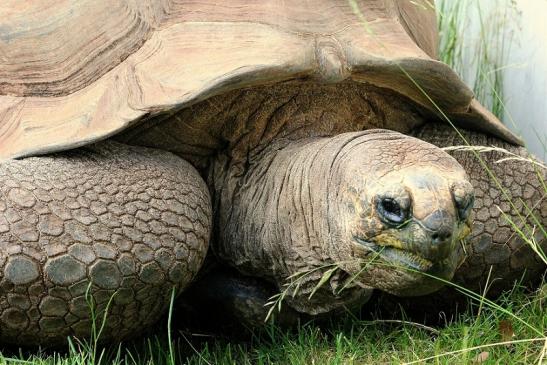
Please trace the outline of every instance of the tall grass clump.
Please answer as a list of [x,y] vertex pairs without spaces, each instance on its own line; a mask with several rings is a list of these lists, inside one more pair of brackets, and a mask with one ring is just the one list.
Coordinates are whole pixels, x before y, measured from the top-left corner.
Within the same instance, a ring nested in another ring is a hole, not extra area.
[[503,70],[514,65],[507,65],[508,56],[511,51],[511,46],[515,40],[513,27],[519,23],[519,12],[514,0],[502,0],[494,2],[486,2],[479,0],[438,0],[437,5],[437,14],[439,33],[439,57],[441,61],[451,66],[473,90],[477,99],[503,121],[505,112],[503,105],[505,101]]
[[[488,2],[477,0],[438,0],[436,9],[439,33],[439,59],[449,65],[472,87],[477,99],[504,122],[505,116],[516,130],[517,123],[506,108],[505,103],[503,71],[507,68],[517,66],[507,64],[508,56],[511,50],[511,46],[515,39],[514,32],[518,27],[520,13],[514,0],[502,0],[494,2]],[[528,207],[520,198],[520,202],[525,208],[526,213],[516,222],[502,212],[502,216],[507,220],[516,235],[520,236],[547,266],[547,256],[540,246],[535,234],[538,230],[542,239],[547,239],[547,230],[544,223],[533,214],[533,207]],[[532,164],[542,184],[543,200],[547,198],[547,185],[544,178],[547,167],[533,158],[517,156],[503,149],[491,146],[471,146],[467,145],[450,147],[444,150],[464,150],[474,153],[476,158],[482,161],[481,153],[499,152],[507,156],[495,162],[500,163],[511,160]],[[485,164],[482,164],[489,174],[492,180],[500,189],[515,210],[514,202]]]

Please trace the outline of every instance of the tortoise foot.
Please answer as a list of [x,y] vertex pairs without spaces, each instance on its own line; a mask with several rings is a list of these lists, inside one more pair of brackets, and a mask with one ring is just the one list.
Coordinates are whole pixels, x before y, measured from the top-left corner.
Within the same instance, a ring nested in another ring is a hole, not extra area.
[[276,309],[268,316],[271,306],[267,304],[278,291],[273,285],[259,278],[247,276],[239,273],[233,269],[225,267],[219,267],[211,271],[195,282],[189,290],[183,294],[177,304],[184,311],[194,313],[194,321],[197,316],[197,323],[189,324],[209,327],[216,330],[220,327],[228,329],[241,329],[242,327],[252,329],[263,327],[269,320],[273,320],[277,325],[290,326],[297,324],[300,319],[309,319],[309,316],[297,312],[287,305],[282,305],[281,310]]
[[106,309],[107,318],[100,338],[119,340],[138,333],[156,321],[166,311],[173,288],[180,292],[192,279],[200,267],[207,249],[211,222],[210,198],[207,188],[195,169],[183,160],[169,153],[107,142],[51,156],[6,161],[0,165],[0,341],[21,345],[56,344],[65,341],[68,335],[86,339],[92,335],[92,308],[99,326]]

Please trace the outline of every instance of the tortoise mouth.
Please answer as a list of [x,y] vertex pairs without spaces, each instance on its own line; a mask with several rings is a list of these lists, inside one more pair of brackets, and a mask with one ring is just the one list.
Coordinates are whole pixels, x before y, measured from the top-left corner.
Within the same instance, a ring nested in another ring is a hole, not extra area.
[[359,237],[354,237],[355,241],[370,251],[374,252],[381,258],[387,262],[392,264],[396,267],[408,268],[412,271],[417,271],[426,273],[430,273],[435,270],[435,267],[443,265],[440,263],[435,263],[410,251],[386,245],[379,245],[363,239]]

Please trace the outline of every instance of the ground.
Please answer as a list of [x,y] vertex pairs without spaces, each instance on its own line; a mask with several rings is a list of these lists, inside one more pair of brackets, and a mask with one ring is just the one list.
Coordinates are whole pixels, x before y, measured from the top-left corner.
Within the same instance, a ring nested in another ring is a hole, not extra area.
[[[362,319],[349,314],[332,322],[320,324],[306,323],[293,330],[284,330],[272,324],[263,331],[235,338],[231,335],[202,331],[198,328],[177,328],[178,319],[166,317],[155,329],[155,333],[129,343],[103,348],[91,342],[83,343],[73,339],[67,348],[34,350],[4,349],[0,358],[0,364],[132,364],[326,364],[457,364],[547,364],[547,285],[533,292],[517,287],[494,302],[485,301],[472,301],[467,309],[443,324],[431,327],[405,319],[405,313],[399,313],[396,320],[387,320],[364,314]],[[168,327],[171,327],[171,347],[169,343]],[[96,331],[100,331],[100,320]]]

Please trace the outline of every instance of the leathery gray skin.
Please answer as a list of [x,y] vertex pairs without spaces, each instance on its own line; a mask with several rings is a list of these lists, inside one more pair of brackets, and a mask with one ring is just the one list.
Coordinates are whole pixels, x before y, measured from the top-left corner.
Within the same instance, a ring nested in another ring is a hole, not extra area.
[[[89,298],[101,313],[111,303],[103,340],[127,338],[152,324],[166,309],[173,286],[180,292],[194,279],[207,251],[221,264],[230,266],[243,275],[261,279],[280,291],[291,274],[314,271],[302,280],[297,296],[287,298],[286,306],[299,313],[319,314],[367,300],[373,288],[404,296],[429,293],[441,285],[418,272],[450,278],[465,255],[458,241],[466,235],[474,215],[484,227],[473,226],[473,255],[468,261],[483,271],[491,248],[482,238],[499,227],[506,228],[494,210],[481,211],[494,186],[479,176],[480,164],[455,153],[466,169],[441,149],[406,134],[427,124],[426,117],[414,104],[386,90],[350,82],[328,85],[293,82],[227,93],[202,102],[166,121],[152,120],[106,142],[48,156],[6,161],[0,167],[0,340],[18,344],[49,344],[63,342],[69,334],[84,338],[90,334]],[[535,210],[543,221],[547,215],[539,195],[541,190],[534,168],[524,164],[518,169],[497,168],[515,184],[524,179],[532,188],[512,191],[512,197],[541,203]],[[422,137],[454,142],[455,131],[438,126]],[[498,257],[510,261],[516,273],[533,261],[510,253]],[[339,267],[309,300],[308,298],[330,264]],[[493,235],[492,251],[501,252],[503,236]],[[480,209],[469,215],[472,200],[471,181]],[[500,142],[477,133],[473,144]],[[517,242],[510,249],[518,253],[526,248]],[[372,130],[380,126],[402,132]],[[262,300],[248,300],[262,308]],[[262,319],[265,312],[250,310]],[[522,148],[507,146],[521,154]],[[375,264],[362,268],[374,258]],[[500,260],[500,270],[507,266]]]
[[[218,255],[244,274],[262,277],[282,288],[288,277],[303,270],[312,271],[301,284],[296,295],[287,298],[288,305],[300,312],[314,314],[330,311],[375,288],[403,296],[422,295],[438,289],[442,283],[424,276],[422,272],[450,280],[462,256],[457,247],[469,231],[473,191],[465,172],[455,160],[434,146],[398,133],[382,130],[370,130],[362,132],[342,134],[334,137],[302,140],[277,151],[273,145],[238,183],[232,194],[221,195],[217,227],[219,228]],[[339,267],[328,282],[308,298],[325,270],[320,268],[330,264]],[[367,270],[361,271],[371,260],[375,261]],[[356,275],[350,284],[344,281]],[[255,186],[262,186],[261,191],[256,191]]]

